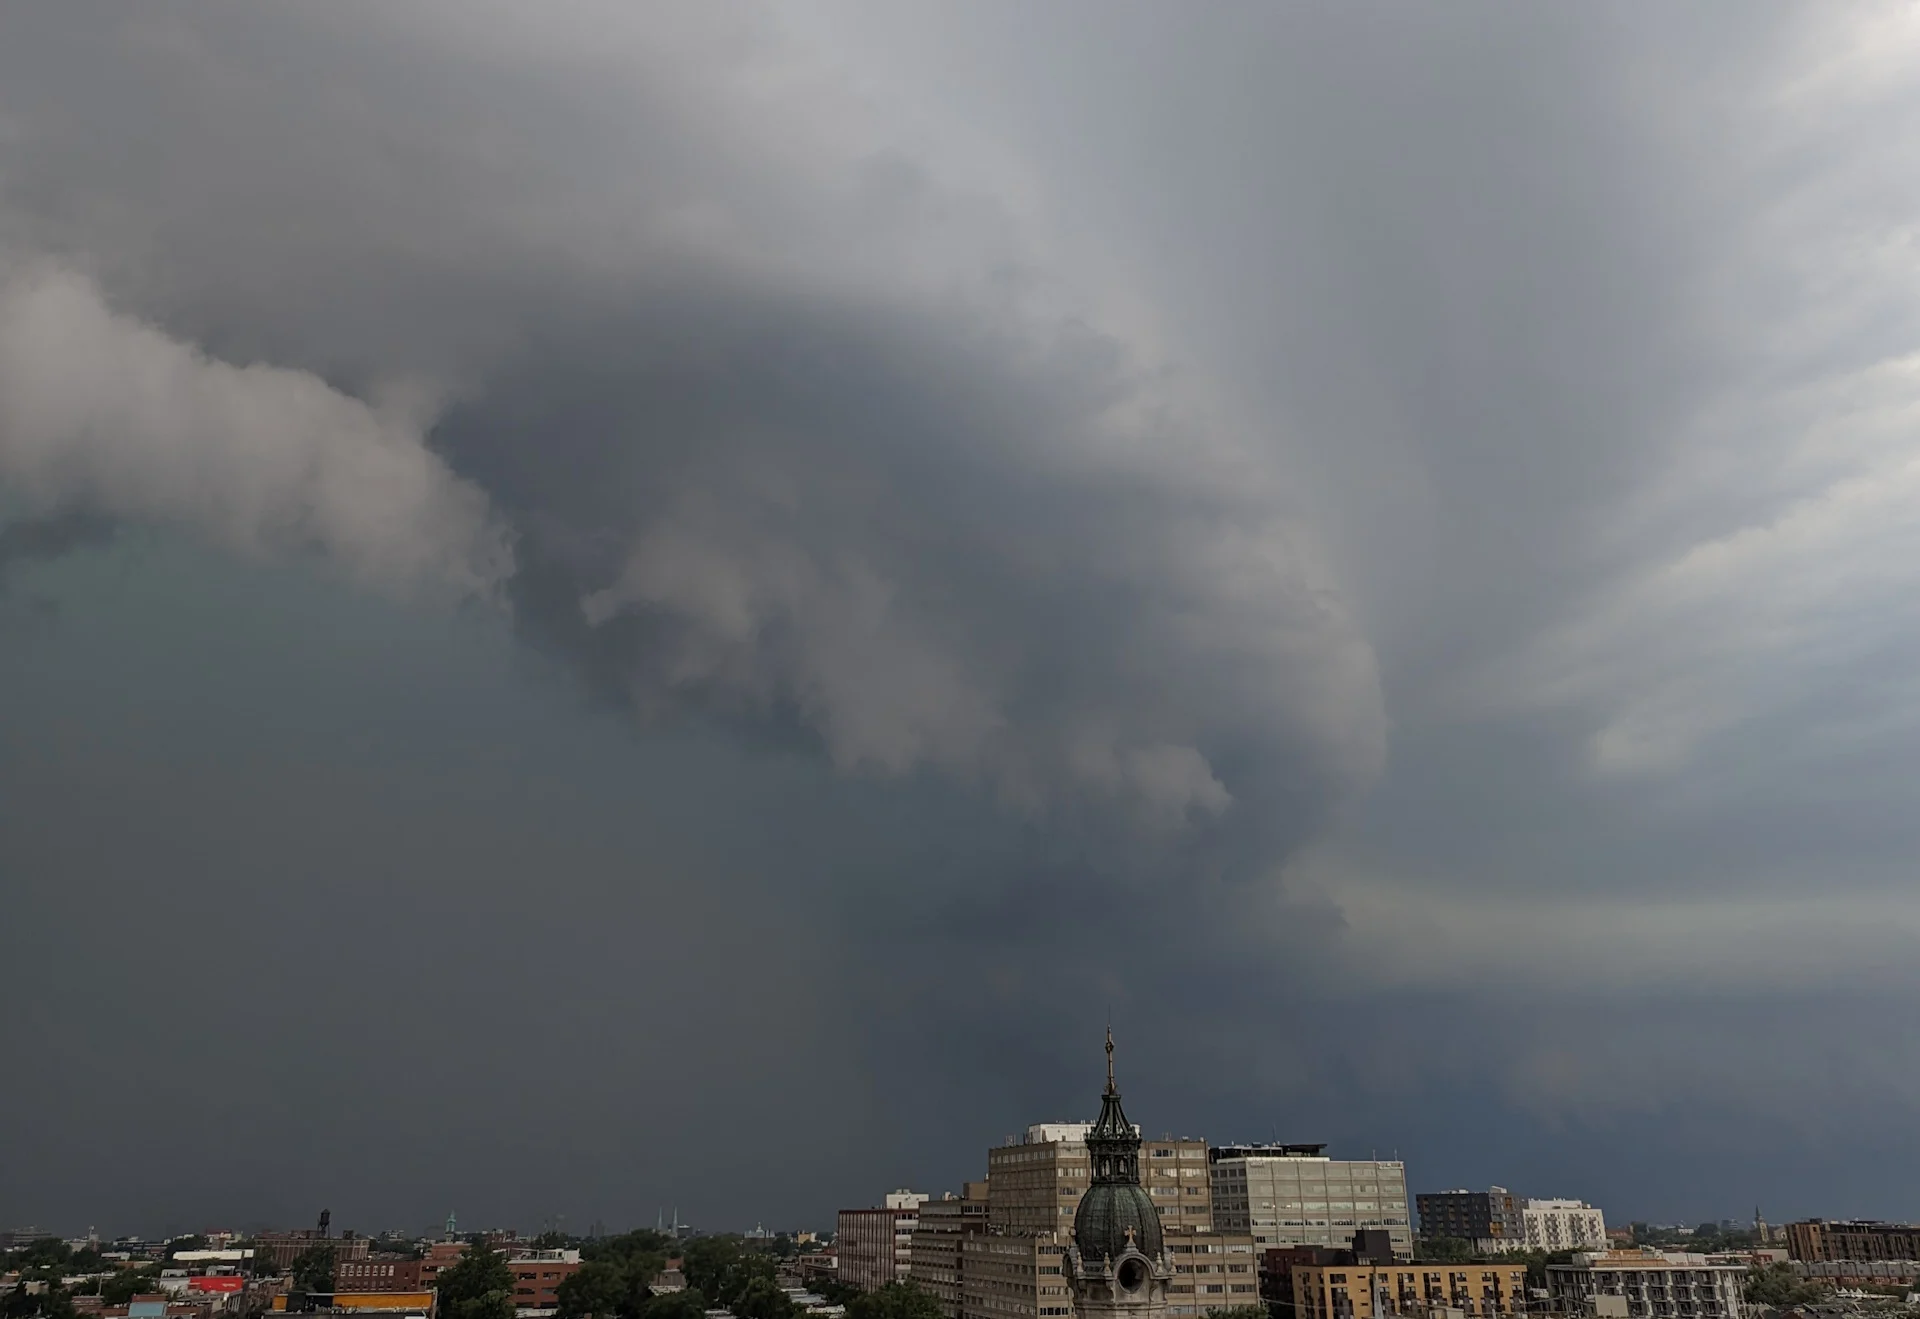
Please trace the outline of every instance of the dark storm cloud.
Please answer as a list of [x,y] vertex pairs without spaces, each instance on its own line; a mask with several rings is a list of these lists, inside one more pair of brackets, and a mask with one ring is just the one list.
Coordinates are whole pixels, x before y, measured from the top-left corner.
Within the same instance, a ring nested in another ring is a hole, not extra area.
[[[1070,1116],[1091,1090],[1072,1048],[1110,1009],[1132,1032],[1147,1125],[1409,1147],[1456,1181],[1504,1174],[1446,1162],[1462,1148],[1614,1194],[1703,1132],[1689,1115],[1728,1077],[1727,1130],[1788,1122],[1854,1149],[1820,1114],[1847,1102],[1900,1122],[1911,1040],[1857,1088],[1788,1079],[1860,1048],[1913,978],[1901,962],[1911,723],[1911,282],[1898,244],[1913,170],[1907,29],[1876,11],[1334,11],[974,6],[912,10],[345,5],[318,9],[62,6],[9,13],[0,55],[0,255],[19,270],[0,307],[0,481],[44,517],[87,504],[257,555],[312,554],[353,581],[500,600],[516,633],[644,735],[640,815],[675,844],[631,875],[624,919],[675,888],[658,979],[678,1026],[612,1047],[585,1125],[616,1126],[621,1087],[664,1056],[726,1103],[645,1104],[643,1124],[719,1137],[751,1108],[738,1093],[805,1076],[813,1117],[861,1141],[860,1184],[976,1173],[980,1143],[1031,1118]],[[548,827],[499,788],[460,861],[478,896],[456,927],[482,944],[509,921],[502,839]],[[515,981],[526,1004],[628,996],[611,928],[553,957],[562,989]],[[581,869],[610,885],[648,838],[555,806]],[[796,984],[832,1030],[777,1048],[751,1031],[755,1000],[790,1001]],[[466,1070],[472,1142],[548,1111],[522,1078],[496,1103]],[[472,941],[438,932],[419,963],[480,994]],[[373,1054],[348,1040],[338,1092],[372,1097]],[[1865,1024],[1826,1055],[1808,1041],[1828,1010]],[[1695,1182],[1736,1169],[1741,1142],[1711,1143]],[[274,1093],[335,1140],[288,1074]],[[1670,1176],[1651,1193],[1704,1212]],[[767,1149],[735,1141],[742,1176]]]
[[42,517],[15,518],[0,523],[0,591],[5,589],[10,568],[15,565],[57,558],[74,550],[104,543],[113,539],[116,529],[112,521],[81,509],[73,509]]

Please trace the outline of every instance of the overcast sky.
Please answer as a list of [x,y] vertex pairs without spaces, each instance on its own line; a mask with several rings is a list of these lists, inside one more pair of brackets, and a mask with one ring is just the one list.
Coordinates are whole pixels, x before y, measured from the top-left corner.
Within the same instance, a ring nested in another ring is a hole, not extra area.
[[1025,1123],[1092,1116],[1110,1013],[1130,1112],[1152,1133],[1330,1142],[1336,1156],[1401,1155],[1413,1191],[1494,1182],[1635,1218],[1920,1216],[1920,611],[1920,17],[1890,5],[684,4],[0,4],[0,1071],[0,1224],[112,1232],[305,1223],[323,1206],[355,1228],[542,1223],[815,1226],[894,1187],[953,1188]]

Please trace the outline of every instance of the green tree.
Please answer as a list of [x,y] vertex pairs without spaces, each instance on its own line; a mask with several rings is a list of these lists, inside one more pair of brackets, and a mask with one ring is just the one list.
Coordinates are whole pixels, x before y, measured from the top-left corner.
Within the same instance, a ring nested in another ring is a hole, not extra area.
[[309,1293],[331,1294],[335,1286],[335,1252],[332,1246],[319,1245],[310,1248],[292,1259],[290,1270],[293,1290]]
[[65,1242],[56,1237],[43,1237],[32,1240],[23,1247],[17,1247],[7,1258],[10,1266],[23,1272],[63,1268],[71,1258],[72,1252]]
[[894,1281],[875,1290],[858,1295],[848,1306],[848,1319],[943,1319],[943,1312],[936,1297],[911,1281]]
[[708,1305],[705,1297],[698,1290],[688,1289],[664,1293],[654,1297],[646,1304],[643,1319],[703,1319]]
[[1260,1305],[1243,1305],[1237,1306],[1211,1309],[1206,1312],[1205,1319],[1270,1319],[1267,1307]]
[[1470,1243],[1458,1238],[1442,1237],[1422,1237],[1416,1242],[1415,1261],[1441,1263],[1467,1262],[1475,1256]]
[[133,1295],[153,1292],[158,1286],[159,1270],[157,1266],[148,1266],[143,1268],[122,1270],[101,1283],[100,1293],[103,1303],[108,1306],[127,1305]]
[[1747,1303],[1777,1307],[1812,1304],[1827,1298],[1827,1288],[1813,1281],[1800,1278],[1790,1264],[1781,1263],[1762,1268],[1751,1268],[1743,1285],[1743,1296]]
[[697,1291],[723,1305],[729,1304],[731,1298],[722,1294],[729,1273],[742,1255],[740,1239],[734,1236],[721,1235],[698,1238],[688,1243],[682,1254],[682,1270],[689,1288]]
[[[791,1319],[797,1308],[773,1277],[755,1274],[744,1281],[730,1308],[739,1319]],[[933,1319],[941,1319],[937,1308]]]
[[573,1239],[566,1234],[556,1230],[547,1230],[534,1237],[530,1247],[537,1250],[553,1250],[569,1248],[573,1243]]
[[479,1238],[470,1243],[456,1262],[441,1271],[438,1280],[438,1312],[442,1319],[514,1319],[513,1296],[514,1278],[504,1255]]
[[588,1260],[583,1262],[581,1268],[563,1281],[556,1290],[559,1319],[584,1319],[588,1316],[603,1319],[620,1314],[625,1293],[626,1271],[617,1261]]

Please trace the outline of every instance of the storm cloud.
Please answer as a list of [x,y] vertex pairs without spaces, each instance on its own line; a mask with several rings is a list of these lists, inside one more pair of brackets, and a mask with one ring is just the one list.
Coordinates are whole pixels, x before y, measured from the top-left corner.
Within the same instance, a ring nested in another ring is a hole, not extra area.
[[[266,1100],[224,1106],[239,1131],[288,1113],[318,1151],[295,1170],[368,1214],[433,1214],[442,1188],[499,1215],[635,1216],[676,1199],[711,1221],[824,1215],[903,1180],[957,1181],[1002,1132],[1085,1102],[1074,1042],[1116,1012],[1146,1109],[1216,1137],[1315,1136],[1407,1153],[1419,1185],[1480,1179],[1599,1199],[1614,1214],[1889,1210],[1892,1183],[1848,1169],[1841,1106],[1911,1129],[1911,818],[1915,448],[1911,20],[1879,7],[1613,12],[655,5],[20,8],[0,24],[0,505],[28,529],[91,518],[159,539],[22,541],[13,561],[76,620],[8,654],[14,800],[0,855],[50,935],[14,965],[40,1046],[93,1038],[106,988],[62,1008],[46,987],[110,963],[114,939],[75,935],[74,886],[186,911],[265,873],[223,917],[237,942],[312,927],[312,949],[354,947],[353,906],[404,911],[418,941],[381,933],[339,972],[342,1018],[299,1008],[246,1052]],[[463,1115],[384,1173],[382,1110],[430,1124],[432,1081],[376,1085],[389,1012],[435,1015],[427,1058],[457,1079]],[[806,1090],[805,1121],[855,1149],[737,1182],[771,1146],[760,1132],[703,1166],[659,1133],[717,1142],[766,1085]],[[490,1092],[482,1023],[445,1018],[499,981],[514,1029],[553,1031],[592,1093],[516,1075]],[[126,1213],[240,1213],[139,1163]],[[1783,1125],[1841,1161],[1747,1168],[1742,1140]],[[0,1211],[45,1219],[84,1211],[48,1163]],[[488,1180],[467,1169],[506,1130],[544,1132]],[[262,1214],[303,1202],[260,1167],[244,1182]],[[119,653],[157,661],[132,688],[105,677]],[[194,773],[151,785],[141,767],[179,753]],[[96,838],[104,802],[147,823]]]

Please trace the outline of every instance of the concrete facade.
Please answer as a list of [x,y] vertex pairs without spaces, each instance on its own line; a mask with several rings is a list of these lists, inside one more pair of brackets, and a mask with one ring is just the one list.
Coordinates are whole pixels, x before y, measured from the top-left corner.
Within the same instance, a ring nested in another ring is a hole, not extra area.
[[1357,1231],[1378,1230],[1388,1232],[1396,1258],[1411,1259],[1413,1243],[1403,1162],[1332,1160],[1317,1152],[1325,1147],[1302,1145],[1222,1146],[1211,1151],[1210,1185],[1214,1226],[1223,1231],[1248,1233],[1260,1250],[1280,1246],[1309,1245],[1335,1249],[1347,1246]]
[[1742,1285],[1748,1271],[1745,1261],[1690,1253],[1645,1250],[1576,1253],[1569,1264],[1547,1266],[1549,1293],[1556,1312],[1588,1313],[1617,1308],[1623,1300],[1628,1319],[1742,1319]]

